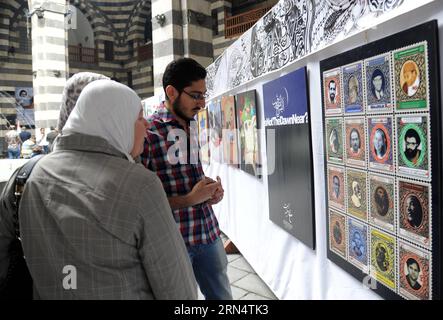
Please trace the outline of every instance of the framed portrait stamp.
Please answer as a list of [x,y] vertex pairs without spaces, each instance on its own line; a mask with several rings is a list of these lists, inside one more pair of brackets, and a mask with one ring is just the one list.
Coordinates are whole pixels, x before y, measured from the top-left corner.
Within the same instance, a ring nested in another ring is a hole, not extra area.
[[368,117],[368,149],[369,167],[373,169],[391,172],[394,170],[393,155],[393,121],[392,116],[378,116],[374,117]]
[[414,246],[403,241],[399,240],[399,244],[398,248],[399,252],[399,269],[398,273],[399,277],[398,281],[399,285],[399,293],[405,298],[413,300],[428,300],[432,299],[432,290],[431,286],[432,272],[431,253]]
[[395,223],[396,219],[395,200],[396,195],[395,190],[395,181],[393,177],[378,175],[371,173],[369,175],[369,213],[370,211],[369,220],[371,223],[391,232],[395,232]]
[[393,101],[393,95],[391,89],[391,53],[386,53],[381,55],[364,60],[365,70],[365,76],[366,90],[365,101],[368,112],[388,112],[392,111]]
[[399,234],[404,237],[416,243],[429,248],[431,245],[430,227],[431,215],[430,204],[431,188],[429,184],[420,182],[414,182],[399,178],[398,183],[398,207],[399,229]]
[[339,67],[335,69],[323,72],[323,83],[324,101],[325,115],[336,115],[342,113],[342,98],[341,94],[342,90],[341,79],[341,72]]
[[424,114],[413,114],[415,115],[401,116],[397,116],[396,120],[397,124],[397,153],[398,173],[404,175],[409,176],[411,175],[423,179],[430,179],[430,162],[429,127],[428,115]]
[[367,175],[366,171],[351,169],[348,168],[346,173],[347,185],[347,206],[348,214],[358,218],[366,222],[367,220]]
[[348,218],[348,261],[356,266],[365,273],[369,273],[368,260],[368,228],[366,224],[363,224],[352,218]]
[[347,241],[346,222],[346,216],[336,211],[331,209],[329,212],[329,238],[330,250],[334,252],[342,257],[346,260],[346,245]]
[[345,210],[345,193],[346,191],[344,173],[344,167],[340,167],[336,166],[328,165],[328,193],[329,205],[343,211]]
[[360,117],[356,118],[345,118],[345,139],[346,159],[346,163],[350,165],[358,166],[362,167],[366,167],[366,140],[365,121],[364,117]]
[[395,291],[396,289],[396,259],[395,238],[385,233],[374,228],[370,228],[371,254],[370,258],[371,262],[370,269],[370,274],[377,280],[389,288]]
[[344,154],[343,137],[343,120],[340,118],[326,118],[325,121],[326,127],[326,131],[327,153],[327,160],[331,162],[343,163]]
[[343,92],[344,108],[345,114],[358,114],[364,112],[363,105],[363,91],[362,68],[363,64],[361,60],[360,62],[355,63],[342,67],[343,87]]
[[394,83],[396,103],[396,111],[428,110],[429,108],[428,60],[427,41],[406,47],[393,51],[394,77]]

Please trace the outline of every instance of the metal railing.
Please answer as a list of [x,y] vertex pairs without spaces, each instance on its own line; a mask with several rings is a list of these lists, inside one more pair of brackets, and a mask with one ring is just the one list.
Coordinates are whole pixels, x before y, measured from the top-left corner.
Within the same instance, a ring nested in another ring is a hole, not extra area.
[[245,13],[230,17],[225,18],[225,38],[230,38],[239,36],[245,32],[250,28],[262,17],[274,6],[266,6],[256,9],[250,11]]

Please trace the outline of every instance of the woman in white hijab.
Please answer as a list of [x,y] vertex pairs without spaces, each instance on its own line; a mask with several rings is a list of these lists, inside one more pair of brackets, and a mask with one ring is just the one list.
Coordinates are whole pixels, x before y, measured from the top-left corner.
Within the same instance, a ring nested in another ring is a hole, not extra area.
[[98,80],[87,85],[81,94],[59,137],[56,150],[39,161],[33,171],[24,191],[19,212],[23,247],[29,269],[34,281],[36,297],[46,299],[197,299],[195,279],[185,246],[173,217],[161,183],[155,174],[131,160],[142,152],[146,128],[142,113],[141,101],[134,91],[123,85],[110,80]]

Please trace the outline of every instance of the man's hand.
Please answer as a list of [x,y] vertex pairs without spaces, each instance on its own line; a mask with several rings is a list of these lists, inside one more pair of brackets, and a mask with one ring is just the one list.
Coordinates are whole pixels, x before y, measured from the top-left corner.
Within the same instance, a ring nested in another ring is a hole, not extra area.
[[214,205],[220,202],[223,198],[224,194],[224,190],[222,186],[220,177],[218,175],[217,178],[217,182],[219,185],[219,186],[214,193],[207,203],[210,205]]
[[199,181],[193,188],[189,195],[190,202],[194,205],[202,203],[209,200],[217,193],[217,190],[222,189],[220,180],[217,182],[210,178],[205,177],[205,178]]

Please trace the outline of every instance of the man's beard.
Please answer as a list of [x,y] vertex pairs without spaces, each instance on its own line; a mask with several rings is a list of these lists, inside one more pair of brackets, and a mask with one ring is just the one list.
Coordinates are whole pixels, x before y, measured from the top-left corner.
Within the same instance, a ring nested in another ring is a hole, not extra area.
[[418,149],[409,149],[407,148],[405,152],[405,154],[408,159],[412,159],[415,158],[418,152]]
[[335,101],[335,94],[330,94],[330,99],[331,101]]
[[194,120],[193,116],[192,118],[187,117],[182,111],[180,107],[179,101],[180,97],[180,95],[172,104],[173,112],[174,110],[175,115],[183,120],[188,122]]

